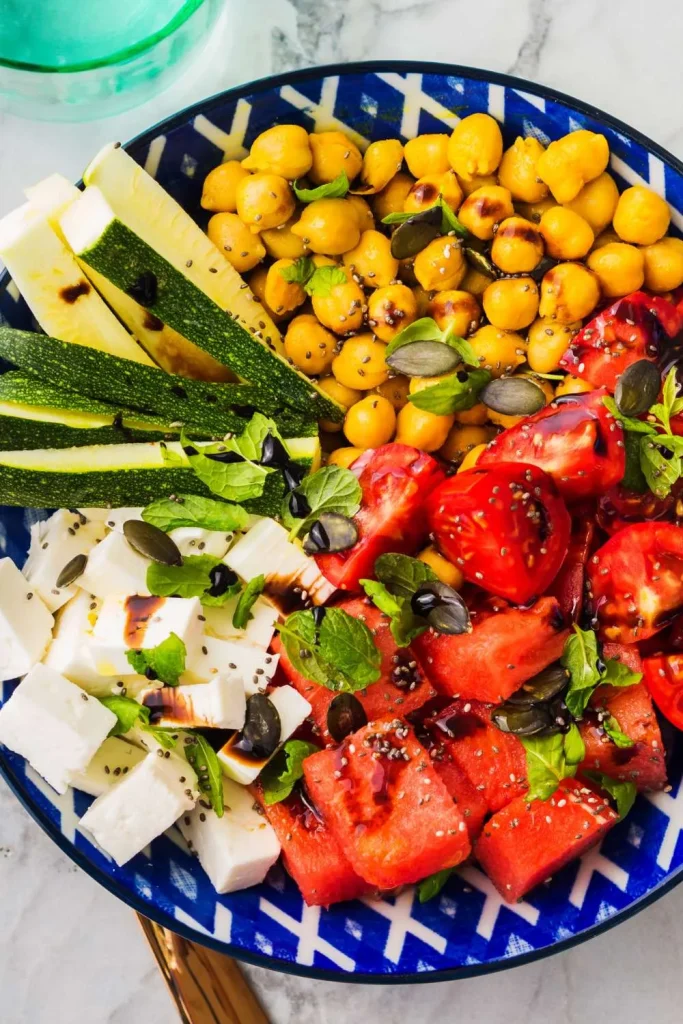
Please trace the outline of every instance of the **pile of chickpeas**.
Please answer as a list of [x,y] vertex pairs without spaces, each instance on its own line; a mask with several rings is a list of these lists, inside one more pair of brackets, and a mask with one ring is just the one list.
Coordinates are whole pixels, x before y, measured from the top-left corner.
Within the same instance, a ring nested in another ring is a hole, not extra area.
[[[605,136],[577,129],[545,148],[535,137],[519,138],[505,151],[499,124],[487,114],[477,113],[462,119],[451,134],[424,134],[404,144],[395,139],[373,142],[364,153],[339,130],[310,134],[298,125],[276,125],[257,137],[246,160],[225,162],[210,172],[203,184],[202,207],[212,212],[208,235],[248,284],[283,332],[286,357],[347,410],[343,425],[321,422],[321,438],[330,463],[348,467],[364,450],[396,439],[469,469],[498,430],[522,418],[500,415],[480,404],[465,412],[442,416],[418,409],[407,396],[440,380],[395,375],[384,358],[388,342],[420,316],[469,340],[481,363],[495,377],[517,373],[535,378],[549,402],[556,395],[590,391],[590,383],[569,375],[556,382],[533,375],[558,373],[560,357],[597,305],[643,287],[662,295],[683,284],[683,240],[667,236],[670,214],[666,201],[645,186],[632,186],[620,194],[607,169],[610,154]],[[390,213],[424,211],[442,196],[499,275],[484,273],[467,252],[468,242],[451,233],[435,238],[412,259],[396,260],[391,253],[391,230],[381,222]],[[302,285],[286,280],[281,271],[307,255],[317,266],[339,266],[346,277],[325,295],[308,296]],[[353,189],[344,198],[323,198],[307,203],[298,202],[291,184],[311,188],[334,181],[344,171]]]

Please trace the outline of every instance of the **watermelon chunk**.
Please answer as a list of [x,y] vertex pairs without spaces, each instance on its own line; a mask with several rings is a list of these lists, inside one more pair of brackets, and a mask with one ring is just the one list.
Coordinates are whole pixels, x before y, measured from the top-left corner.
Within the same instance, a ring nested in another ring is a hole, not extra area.
[[328,749],[313,755],[304,762],[306,788],[355,871],[371,884],[381,889],[416,882],[436,872],[459,864],[469,855],[471,847],[464,818],[434,768],[426,750],[417,740],[411,727],[398,719],[386,718],[369,724],[350,736],[335,750]]
[[460,766],[457,761],[446,755],[442,760],[435,759],[433,763],[435,769],[464,818],[469,838],[472,843],[481,832],[486,818],[489,812],[489,807],[484,793],[479,790]]
[[545,801],[535,800],[528,802],[521,796],[498,812],[486,825],[475,845],[476,857],[506,902],[513,903],[592,846],[618,821],[619,817],[602,796],[575,779],[564,779],[552,797]]

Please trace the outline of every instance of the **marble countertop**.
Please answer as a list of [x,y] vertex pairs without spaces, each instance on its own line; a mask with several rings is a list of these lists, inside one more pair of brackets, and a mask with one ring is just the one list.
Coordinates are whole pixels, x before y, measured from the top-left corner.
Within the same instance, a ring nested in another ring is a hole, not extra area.
[[[199,61],[157,99],[118,117],[76,126],[22,121],[0,112],[0,215],[23,200],[20,188],[55,170],[77,179],[91,154],[107,140],[127,138],[187,104],[245,80],[309,64],[377,58],[430,59],[490,68],[543,82],[614,113],[683,158],[683,126],[679,99],[683,82],[679,51],[683,30],[683,7],[675,0],[491,0],[231,0],[227,0],[226,20]],[[133,914],[79,870],[50,842],[0,782],[0,1016],[4,1024],[128,1024],[173,1024],[178,1019]],[[406,989],[398,986],[355,987],[288,977],[255,968],[245,968],[274,1024],[341,1024],[350,1018],[349,1000],[353,998],[353,1017],[369,1022],[411,1015],[416,1019],[462,1019],[477,1024],[578,1024],[599,1014],[607,1023],[632,1024],[645,1018],[659,1024],[679,1024],[683,969],[683,890],[682,886],[632,920],[597,939],[551,959],[486,978]]]

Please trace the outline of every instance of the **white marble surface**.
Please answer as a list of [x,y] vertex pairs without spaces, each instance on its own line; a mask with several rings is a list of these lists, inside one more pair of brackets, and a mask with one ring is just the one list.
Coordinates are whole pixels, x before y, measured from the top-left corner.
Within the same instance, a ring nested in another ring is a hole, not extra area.
[[[22,121],[0,112],[0,215],[22,200],[21,187],[56,169],[77,178],[91,153],[111,138],[125,139],[190,102],[247,79],[311,63],[376,58],[427,58],[507,71],[557,87],[612,112],[683,157],[680,42],[683,37],[683,6],[676,0],[438,0],[228,0],[228,25],[209,45],[203,59],[153,102],[111,120],[68,126]],[[487,978],[408,989],[397,987],[354,987],[290,978],[250,967],[248,973],[275,1024],[339,1024],[355,1018],[372,1024],[384,1019],[463,1020],[478,1024],[579,1024],[599,1018],[611,1024],[679,1024],[683,970],[683,886],[634,919],[594,941],[552,959]],[[79,871],[54,847],[0,783],[0,1020],[5,1024],[174,1024],[177,1017],[131,912]]]

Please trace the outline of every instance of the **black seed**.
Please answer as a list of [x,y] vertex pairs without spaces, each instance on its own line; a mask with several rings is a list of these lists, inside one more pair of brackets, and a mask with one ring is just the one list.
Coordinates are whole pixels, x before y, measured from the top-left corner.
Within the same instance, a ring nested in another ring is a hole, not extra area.
[[518,376],[516,377],[503,377],[492,380],[481,390],[480,399],[487,407],[503,415],[523,416],[530,415],[537,412],[545,406],[545,395],[539,386],[532,380]]
[[422,251],[427,245],[441,234],[442,213],[439,206],[435,206],[420,212],[407,219],[396,228],[391,239],[391,254],[396,259],[407,259]]
[[209,596],[216,597],[222,596],[230,586],[237,582],[238,577],[235,572],[230,569],[223,563],[219,563],[209,571],[209,575],[211,582],[211,586],[205,591]]
[[289,463],[290,458],[282,442],[271,434],[267,434],[263,442],[260,463],[265,466],[275,466],[279,468],[284,468]]
[[150,271],[145,271],[126,289],[127,293],[137,302],[144,306],[148,306],[153,305],[156,300],[158,287],[158,282],[155,274]]
[[283,476],[286,492],[294,491],[300,484],[305,474],[305,469],[295,463],[290,462],[283,467]]
[[661,375],[657,365],[647,359],[642,359],[628,366],[621,375],[617,383],[615,391],[615,399],[618,409],[623,415],[632,417],[640,415],[648,410],[657,399],[661,384]]
[[299,493],[294,490],[291,494],[289,500],[289,508],[291,515],[295,518],[303,519],[310,514],[311,510],[310,504],[304,495]]
[[65,565],[59,574],[56,581],[56,587],[59,588],[67,587],[79,577],[85,570],[88,560],[86,554],[78,554]]
[[183,565],[182,556],[176,544],[169,536],[156,526],[141,520],[126,520],[123,525],[123,533],[131,547],[144,556],[155,562],[166,565]]
[[456,635],[472,631],[468,609],[460,595],[455,590],[443,583],[437,581],[424,583],[413,595],[411,599],[411,608],[414,614],[426,618],[430,625],[436,632],[452,635]]
[[230,464],[239,463],[245,461],[243,457],[237,452],[230,450],[220,452],[206,453],[206,457],[210,460],[225,464]]
[[264,694],[254,694],[248,698],[247,703],[245,724],[235,745],[236,749],[251,754],[260,759],[268,758],[274,753],[280,743],[281,731],[281,722],[277,709],[270,699]]
[[344,692],[336,695],[329,706],[327,714],[327,728],[334,742],[341,742],[349,735],[366,725],[368,721],[366,712],[361,702],[354,694]]
[[391,367],[399,373],[409,376],[437,376],[452,370],[462,361],[457,351],[445,343],[437,341],[413,341],[400,346],[385,360]]

